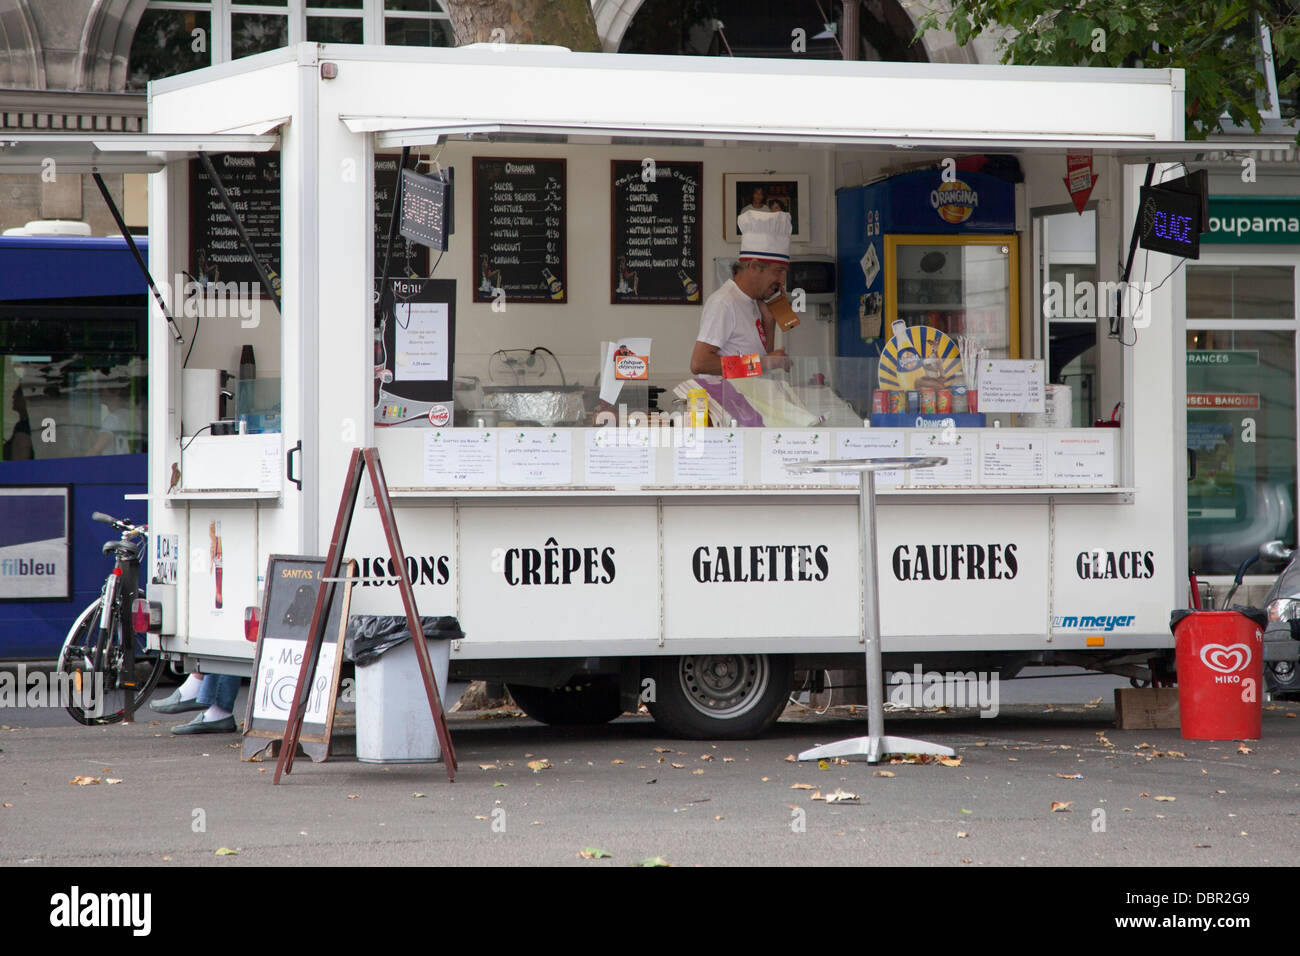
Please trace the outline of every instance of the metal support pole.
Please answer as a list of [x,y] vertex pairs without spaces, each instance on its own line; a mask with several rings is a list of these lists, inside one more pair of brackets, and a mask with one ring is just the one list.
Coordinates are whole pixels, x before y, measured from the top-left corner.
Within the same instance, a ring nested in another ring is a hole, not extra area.
[[166,320],[171,328],[177,342],[183,342],[183,336],[154,281],[136,243],[109,192],[99,172],[93,172],[92,176],[117,226],[145,279]]

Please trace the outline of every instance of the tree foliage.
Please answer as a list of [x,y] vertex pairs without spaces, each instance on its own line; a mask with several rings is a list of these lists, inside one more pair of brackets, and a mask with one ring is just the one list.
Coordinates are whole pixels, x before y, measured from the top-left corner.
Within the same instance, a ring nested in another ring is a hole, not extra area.
[[940,26],[952,32],[960,46],[986,31],[1002,27],[1010,32],[998,45],[1002,63],[1037,65],[1178,68],[1186,70],[1186,136],[1200,139],[1223,128],[1225,118],[1258,131],[1262,123],[1255,95],[1265,84],[1252,14],[1257,12],[1271,30],[1283,119],[1296,119],[1297,59],[1300,54],[1300,0],[1074,0],[1063,5],[1052,0],[953,0],[951,10],[930,12],[919,19],[917,36]]

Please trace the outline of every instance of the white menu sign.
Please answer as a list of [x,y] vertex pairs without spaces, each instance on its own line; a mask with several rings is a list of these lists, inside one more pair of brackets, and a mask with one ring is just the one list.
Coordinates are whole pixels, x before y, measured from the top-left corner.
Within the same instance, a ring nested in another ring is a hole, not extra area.
[[908,456],[947,458],[947,464],[935,467],[914,469],[910,471],[913,486],[963,486],[975,484],[976,478],[976,432],[942,429],[931,432],[910,433],[908,437]]
[[500,481],[504,484],[535,485],[572,485],[572,429],[523,428],[500,431],[499,454]]
[[[839,459],[860,459],[904,456],[904,432],[896,430],[876,429],[863,429],[837,432],[835,440],[835,457]],[[904,472],[900,470],[883,470],[874,472],[874,483],[876,488],[898,486],[904,482]],[[860,480],[857,472],[839,473],[837,480],[839,484],[858,486]]]
[[1047,482],[1047,457],[1046,436],[1042,433],[1026,433],[1016,429],[990,429],[981,433],[981,483],[985,485],[1041,485]]
[[[263,638],[260,660],[261,674],[255,684],[256,696],[254,700],[253,717],[258,718],[283,721],[288,719],[296,687],[305,646],[304,642],[275,638]],[[304,722],[310,724],[324,724],[326,720],[325,707],[329,700],[328,683],[334,672],[334,659],[338,646],[337,642],[326,642],[321,645],[319,657],[313,675],[313,682],[306,706]]]
[[744,483],[744,433],[738,429],[716,428],[692,429],[683,429],[683,444],[674,448],[674,480],[676,484],[693,485],[738,485]]
[[447,303],[400,302],[395,305],[395,360],[394,375],[397,381],[444,381],[448,378],[449,338],[449,309]]
[[430,430],[425,433],[424,450],[424,483],[431,486],[488,486],[497,484],[497,431],[493,429],[469,429],[459,428],[450,430]]
[[788,470],[788,466],[811,460],[824,460],[831,457],[831,431],[823,430],[766,430],[762,433],[761,450],[761,475],[763,484],[811,484],[822,485],[831,483],[832,474],[811,472],[796,474]]
[[1048,441],[1048,478],[1054,484],[1111,485],[1116,483],[1114,467],[1113,434],[1102,434],[1105,430],[1094,431],[1079,429],[1068,435],[1052,435]]
[[980,361],[978,368],[978,404],[980,412],[1045,412],[1045,363],[1041,360],[984,359]]
[[656,478],[655,457],[649,429],[643,428],[631,429],[612,426],[587,430],[586,435],[586,484],[653,484]]

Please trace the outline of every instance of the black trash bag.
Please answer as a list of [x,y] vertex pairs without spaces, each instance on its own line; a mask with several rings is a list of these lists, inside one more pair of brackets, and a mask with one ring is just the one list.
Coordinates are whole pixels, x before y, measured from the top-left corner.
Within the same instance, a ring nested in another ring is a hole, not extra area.
[[[405,616],[387,615],[358,615],[350,618],[345,636],[344,657],[355,662],[357,666],[368,666],[390,649],[408,641],[411,637]],[[427,640],[458,640],[465,636],[454,616],[429,617],[421,617],[421,627]]]

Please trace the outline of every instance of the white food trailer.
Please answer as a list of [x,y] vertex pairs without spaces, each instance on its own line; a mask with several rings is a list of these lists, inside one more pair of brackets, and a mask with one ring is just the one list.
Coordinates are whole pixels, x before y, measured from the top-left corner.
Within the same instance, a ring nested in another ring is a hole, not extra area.
[[[1151,289],[1114,339],[1098,319],[1098,402],[1106,412],[1122,401],[1122,426],[990,410],[981,428],[919,419],[920,427],[867,428],[877,359],[836,356],[834,309],[812,296],[800,327],[780,334],[794,367],[765,376],[798,413],[769,408],[762,427],[725,421],[681,445],[682,427],[650,428],[618,451],[592,420],[605,343],[650,338],[649,384],[663,387],[662,411],[689,374],[702,299],[717,287],[734,255],[735,183],[789,181],[800,190],[794,258],[825,262],[837,257],[836,193],[892,173],[987,154],[1013,158],[1024,176],[1011,189],[1015,228],[993,244],[1006,280],[986,328],[991,359],[1042,359],[1041,274],[1032,252],[1032,211],[1067,206],[1066,155],[1092,154],[1099,281],[1118,281],[1149,161],[1158,180],[1201,147],[1183,142],[1184,90],[1182,72],[649,57],[495,45],[431,51],[304,44],[150,84],[149,131],[176,139],[234,133],[279,156],[281,310],[263,297],[256,315],[204,315],[180,315],[181,344],[160,318],[150,328],[149,596],[165,606],[162,649],[189,669],[248,674],[255,645],[245,639],[244,608],[258,604],[269,554],[324,554],[352,448],[380,449],[421,614],[455,614],[467,635],[451,647],[452,679],[506,680],[530,712],[547,720],[610,719],[654,681],[653,714],[669,732],[719,736],[753,735],[776,719],[796,673],[862,667],[862,600],[856,487],[829,476],[789,476],[784,465],[800,458],[941,454],[948,468],[879,484],[878,563],[885,667],[1015,672],[1031,664],[1072,664],[1144,679],[1170,665],[1169,611],[1187,605],[1182,276],[1161,253],[1145,259]],[[454,232],[431,277],[455,280],[452,419],[439,427],[387,427],[377,409],[373,157],[408,147],[432,169],[454,169]],[[699,264],[704,289],[690,301],[630,305],[613,294],[611,162],[651,160],[660,170],[698,162]],[[550,301],[479,295],[504,283],[476,258],[476,159],[562,160],[563,273]],[[248,343],[279,416],[278,431],[213,436],[185,417],[190,369],[235,369]],[[191,172],[177,159],[153,177],[150,201],[150,271],[162,278],[193,268]],[[352,595],[352,613],[402,613],[376,510],[359,507],[346,552],[368,578]],[[542,394],[560,376],[583,384],[581,416],[532,418],[504,404],[488,419],[466,417],[499,393]]]

